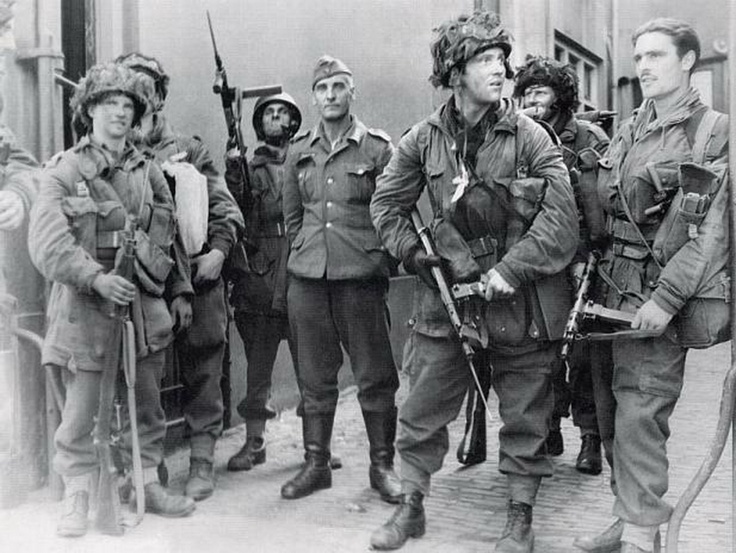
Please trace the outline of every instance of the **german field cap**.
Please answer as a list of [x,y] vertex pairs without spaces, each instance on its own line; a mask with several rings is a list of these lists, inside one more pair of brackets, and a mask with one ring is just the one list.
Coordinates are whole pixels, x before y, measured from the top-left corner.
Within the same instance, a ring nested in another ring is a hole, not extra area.
[[345,63],[338,59],[328,55],[324,55],[319,58],[314,69],[312,84],[312,90],[319,81],[333,76],[339,74],[346,74],[352,76],[352,72]]

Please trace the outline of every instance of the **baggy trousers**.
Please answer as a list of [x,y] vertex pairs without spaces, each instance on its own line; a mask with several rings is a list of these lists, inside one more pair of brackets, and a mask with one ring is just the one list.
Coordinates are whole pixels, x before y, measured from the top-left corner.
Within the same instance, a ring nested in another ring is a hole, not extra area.
[[336,280],[292,278],[289,285],[287,302],[292,335],[296,338],[300,380],[305,415],[331,414],[335,412],[338,399],[338,373],[343,360],[341,345],[347,352],[358,389],[357,397],[363,411],[384,413],[394,410],[395,394],[400,384],[391,349],[386,298],[389,282],[384,278],[353,280]]
[[[428,495],[431,475],[440,469],[449,447],[447,425],[457,417],[471,378],[467,361],[457,338],[431,337],[415,332],[410,336],[405,358],[405,368],[410,373],[410,391],[399,412],[399,432],[397,447],[401,460],[402,485],[406,494],[416,490]],[[493,368],[492,384],[499,399],[499,410],[503,425],[499,432],[499,470],[509,476],[511,499],[533,505],[539,478],[553,475],[553,466],[545,452],[545,442],[553,409],[552,370],[556,361],[556,343],[546,343],[539,349],[517,355],[506,355],[494,352],[487,352]],[[476,370],[489,370],[479,366]]]
[[246,420],[265,420],[270,415],[266,408],[271,392],[273,370],[280,342],[285,339],[288,341],[295,372],[298,379],[298,368],[295,343],[291,338],[288,319],[287,315],[267,314],[244,311],[235,311],[235,321],[239,334],[243,342],[247,362],[246,377],[246,395],[237,408],[239,414]]
[[[54,436],[56,452],[53,461],[53,468],[60,475],[66,477],[82,476],[99,468],[98,458],[93,442],[94,419],[98,411],[102,373],[95,371],[71,371],[63,367],[61,371],[66,391],[66,398],[62,414],[62,421]],[[143,468],[157,467],[163,459],[163,443],[166,431],[165,416],[160,400],[160,383],[163,376],[165,353],[161,351],[137,360],[136,399],[138,429]],[[131,441],[129,424],[124,424],[121,451],[124,463],[130,464]],[[118,396],[125,397],[125,392],[119,386]]]
[[670,435],[669,420],[681,392],[687,350],[664,336],[654,338],[616,341],[613,345],[614,372],[613,387],[617,403],[615,422],[614,451],[614,466],[617,494],[613,509],[614,515],[628,522],[641,526],[652,526],[661,524],[669,520],[673,508],[662,499],[668,488],[668,461],[666,453],[666,443]]

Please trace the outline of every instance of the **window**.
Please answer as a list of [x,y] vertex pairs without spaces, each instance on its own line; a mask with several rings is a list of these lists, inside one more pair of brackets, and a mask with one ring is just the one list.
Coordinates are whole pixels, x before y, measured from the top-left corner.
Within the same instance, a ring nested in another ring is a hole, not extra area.
[[554,57],[558,61],[572,65],[576,70],[579,81],[579,97],[581,104],[579,110],[584,111],[596,110],[600,103],[599,92],[600,69],[602,60],[577,42],[558,31],[555,31]]

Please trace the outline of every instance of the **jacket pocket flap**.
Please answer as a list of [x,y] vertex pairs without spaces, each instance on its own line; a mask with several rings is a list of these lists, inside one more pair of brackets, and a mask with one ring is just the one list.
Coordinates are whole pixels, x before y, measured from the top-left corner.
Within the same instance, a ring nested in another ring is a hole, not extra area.
[[75,217],[86,214],[93,213],[97,213],[99,209],[97,203],[89,197],[66,197],[62,199],[61,207],[64,214],[69,217]]
[[373,171],[375,167],[374,165],[364,164],[356,164],[356,165],[346,168],[346,172],[358,176],[362,176]]

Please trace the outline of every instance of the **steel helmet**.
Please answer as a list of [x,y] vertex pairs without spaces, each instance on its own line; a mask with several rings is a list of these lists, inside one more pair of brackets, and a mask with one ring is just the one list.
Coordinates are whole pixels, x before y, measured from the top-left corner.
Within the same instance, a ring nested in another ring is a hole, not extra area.
[[109,62],[92,66],[78,84],[75,92],[70,101],[74,123],[88,132],[92,129],[92,122],[88,114],[88,107],[100,100],[102,96],[108,93],[123,93],[133,100],[135,111],[133,125],[137,124],[145,112],[147,104],[147,84],[133,71],[117,63]]
[[434,35],[430,48],[433,60],[433,72],[429,80],[436,87],[451,88],[450,79],[452,71],[456,66],[462,68],[467,61],[482,51],[492,47],[497,47],[502,49],[506,57],[505,65],[507,78],[513,78],[513,71],[508,61],[512,48],[511,44],[512,38],[510,34],[501,24],[499,16],[493,12],[481,11],[476,11],[472,16],[462,15],[455,19],[444,22],[438,27],[433,29]]
[[291,123],[288,130],[288,138],[293,137],[298,131],[301,125],[302,119],[301,113],[293,98],[288,93],[282,92],[283,93],[267,96],[259,97],[254,107],[252,122],[257,138],[262,141],[266,139],[263,130],[263,113],[266,107],[272,103],[278,102],[286,105],[290,112],[291,116]]
[[170,79],[168,75],[164,70],[161,64],[156,58],[147,56],[137,52],[132,52],[118,57],[115,61],[137,72],[147,75],[153,79],[155,88],[152,95],[148,99],[152,106],[154,111],[159,111],[163,109],[163,105],[168,93],[168,87]]

